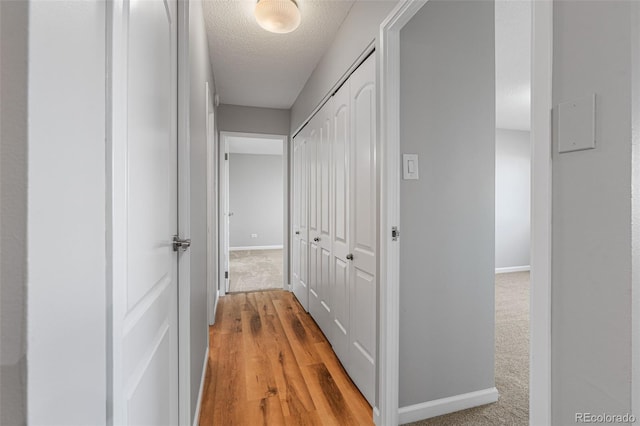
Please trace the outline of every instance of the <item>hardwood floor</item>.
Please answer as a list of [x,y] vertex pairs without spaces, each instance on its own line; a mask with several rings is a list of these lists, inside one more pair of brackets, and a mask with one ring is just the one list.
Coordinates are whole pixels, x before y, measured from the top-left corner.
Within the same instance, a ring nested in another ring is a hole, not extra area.
[[210,349],[199,422],[200,426],[255,425],[372,425],[372,409],[345,372],[323,334],[313,320],[304,310],[291,293],[280,290],[230,294],[221,298],[218,307],[215,325],[210,327]]

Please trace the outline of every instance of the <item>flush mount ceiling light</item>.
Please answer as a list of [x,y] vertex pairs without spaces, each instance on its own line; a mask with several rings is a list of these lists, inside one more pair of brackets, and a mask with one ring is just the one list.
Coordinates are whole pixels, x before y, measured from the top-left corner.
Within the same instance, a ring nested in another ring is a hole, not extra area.
[[294,0],[258,0],[254,13],[257,23],[266,30],[275,33],[288,33],[293,31],[299,26],[301,18],[299,8]]

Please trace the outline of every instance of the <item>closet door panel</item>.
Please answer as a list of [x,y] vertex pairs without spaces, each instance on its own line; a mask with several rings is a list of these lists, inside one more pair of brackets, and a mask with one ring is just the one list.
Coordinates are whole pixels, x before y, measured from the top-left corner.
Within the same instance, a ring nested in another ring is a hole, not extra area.
[[309,311],[308,266],[308,177],[307,134],[304,128],[294,139],[294,211],[293,215],[294,231],[294,265],[293,270],[294,274],[293,287],[294,294],[305,310]]
[[320,252],[318,261],[319,269],[319,283],[321,312],[318,319],[318,324],[329,341],[332,341],[332,319],[333,315],[332,308],[332,294],[333,288],[331,276],[331,257],[332,245],[331,241],[332,227],[330,211],[332,207],[330,182],[331,144],[331,122],[332,100],[329,100],[318,113],[319,118],[318,149],[318,197],[319,205],[318,211],[320,224],[319,229],[319,239],[318,243]]
[[350,217],[352,239],[351,244],[353,258],[351,262],[349,311],[350,315],[350,358],[347,370],[355,383],[370,403],[374,405],[375,386],[376,308],[376,295],[377,291],[376,272],[377,200],[376,167],[376,135],[375,58],[372,54],[350,77],[350,86],[352,159],[350,193],[352,209]]
[[293,139],[292,158],[292,192],[293,196],[292,205],[291,223],[292,233],[291,263],[292,267],[292,284],[295,294],[297,286],[299,288],[300,272],[300,197],[300,192],[301,188],[300,181],[300,142],[301,138],[299,134]]
[[349,182],[350,126],[349,81],[347,81],[334,96],[332,112],[332,159],[331,163],[332,177],[332,193],[333,207],[331,211],[333,224],[332,251],[333,313],[332,345],[336,354],[344,366],[348,365],[349,342],[348,330],[349,326],[349,265],[347,259],[349,252],[350,233],[349,202]]
[[319,229],[319,217],[318,212],[319,204],[318,200],[319,196],[318,185],[319,187],[318,170],[318,135],[319,131],[317,115],[309,122],[309,138],[307,142],[307,150],[309,174],[308,195],[309,193],[309,298],[309,312],[314,319],[318,322],[321,307],[320,303],[319,274],[319,247],[318,243]]

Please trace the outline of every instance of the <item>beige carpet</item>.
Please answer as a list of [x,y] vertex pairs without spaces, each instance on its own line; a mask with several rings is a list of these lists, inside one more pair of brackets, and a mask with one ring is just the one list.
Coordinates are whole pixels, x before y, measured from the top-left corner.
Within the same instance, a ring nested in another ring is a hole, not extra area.
[[229,281],[229,292],[242,292],[271,289],[283,289],[283,249],[277,250],[262,250],[230,251],[229,258]]
[[495,380],[500,397],[499,402],[413,423],[411,425],[448,426],[486,426],[507,425],[511,426],[528,425],[529,363],[529,272],[521,272],[496,275],[496,339]]

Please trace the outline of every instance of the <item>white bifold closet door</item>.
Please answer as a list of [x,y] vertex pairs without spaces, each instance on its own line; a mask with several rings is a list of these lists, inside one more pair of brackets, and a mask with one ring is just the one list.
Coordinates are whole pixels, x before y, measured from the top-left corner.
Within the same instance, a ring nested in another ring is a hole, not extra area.
[[349,278],[349,358],[345,366],[347,372],[369,402],[373,407],[375,394],[377,277],[376,273],[377,257],[377,189],[376,154],[376,105],[375,82],[375,58],[372,54],[349,78],[350,108],[350,150],[349,219],[350,251]]
[[308,299],[309,295],[308,280],[308,174],[307,137],[306,133],[300,132],[293,140],[293,202],[292,225],[293,229],[292,248],[292,282],[293,292],[305,310],[309,311]]
[[332,290],[330,272],[331,252],[332,248],[331,241],[330,189],[331,149],[330,143],[331,131],[331,101],[328,101],[314,117],[310,123],[309,153],[309,168],[310,172],[309,185],[310,202],[309,239],[309,311],[327,338],[331,341],[332,321],[332,310],[331,306]]
[[375,58],[372,54],[351,76],[294,139],[293,172],[294,189],[293,212],[293,291],[300,302],[309,312],[329,340],[345,369],[371,405],[375,405],[376,328],[377,282],[376,277],[377,215]]

